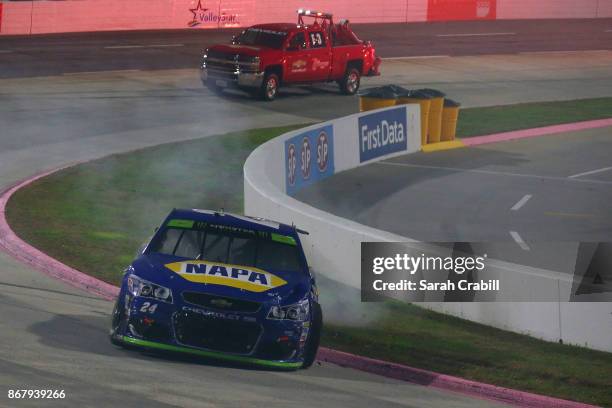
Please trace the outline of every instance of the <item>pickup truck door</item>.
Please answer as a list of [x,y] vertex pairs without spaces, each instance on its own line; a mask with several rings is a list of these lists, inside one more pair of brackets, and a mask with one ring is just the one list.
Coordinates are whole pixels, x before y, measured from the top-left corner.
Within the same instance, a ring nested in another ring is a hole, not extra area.
[[289,82],[304,82],[310,80],[308,69],[308,63],[310,59],[310,51],[307,47],[306,39],[306,35],[304,31],[300,31],[293,34],[293,36],[288,40],[285,52],[285,60],[284,81]]
[[310,55],[308,68],[310,80],[315,81],[325,81],[329,79],[331,74],[332,60],[332,51],[331,44],[324,30],[317,28],[308,31],[308,40]]

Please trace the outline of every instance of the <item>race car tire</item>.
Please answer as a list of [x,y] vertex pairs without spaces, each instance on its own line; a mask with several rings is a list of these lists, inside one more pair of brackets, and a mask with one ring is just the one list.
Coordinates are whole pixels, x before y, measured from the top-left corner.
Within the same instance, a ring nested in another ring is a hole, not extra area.
[[119,298],[115,303],[111,317],[111,327],[109,337],[111,343],[116,346],[125,347],[123,343],[118,340],[117,337],[116,332],[122,323],[124,318],[124,309],[119,303]]
[[278,75],[274,73],[267,73],[262,83],[260,91],[260,97],[266,101],[270,101],[274,100],[278,92],[279,84],[280,86],[280,81]]
[[313,317],[311,323],[310,332],[306,341],[304,353],[304,360],[302,366],[303,369],[307,369],[315,362],[317,353],[319,347],[321,332],[323,324],[322,310],[321,307],[318,303],[313,303],[312,309]]
[[361,75],[358,69],[354,68],[348,68],[343,78],[339,83],[340,89],[343,94],[350,95],[354,95],[359,89],[360,85],[360,81]]

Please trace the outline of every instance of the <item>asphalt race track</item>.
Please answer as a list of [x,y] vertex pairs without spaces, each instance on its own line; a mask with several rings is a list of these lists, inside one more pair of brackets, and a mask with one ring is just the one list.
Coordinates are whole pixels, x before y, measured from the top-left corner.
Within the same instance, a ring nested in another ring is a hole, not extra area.
[[[317,121],[356,112],[358,99],[339,96],[334,86],[286,90],[276,102],[266,104],[234,94],[219,98],[202,89],[195,69],[204,35],[210,40],[227,33],[167,33],[89,34],[0,39],[0,66],[0,121],[0,190],[44,170],[146,146],[249,128]],[[371,375],[324,363],[306,371],[288,373],[252,370],[145,355],[113,348],[106,338],[111,304],[46,277],[0,252],[0,383],[8,388],[65,388],[68,399],[47,404],[57,406],[111,406],[285,407],[293,405],[308,407],[453,407],[494,406],[491,403]],[[364,34],[377,33],[383,57],[460,54],[467,56],[387,60],[384,77],[364,81],[365,86],[391,82],[414,86],[436,86],[470,106],[606,95],[606,90],[612,89],[612,51],[603,31],[610,21],[566,22],[576,42],[568,42],[554,22],[531,26],[515,22],[393,26],[361,28]],[[437,33],[468,33],[472,30],[516,31],[510,40],[494,37],[436,37]],[[177,47],[103,48],[115,44],[160,44],[161,39]],[[5,394],[0,397],[0,406],[40,406],[36,401],[8,401]],[[480,56],[474,54],[561,50],[573,52]],[[380,165],[380,170],[407,173],[406,169]],[[554,171],[554,162],[542,163],[541,172]],[[440,38],[425,47],[419,38]],[[506,151],[503,156],[511,159],[524,153]],[[411,47],[396,48],[398,40]],[[451,172],[453,177],[467,176],[461,172]],[[416,178],[425,179],[422,168]],[[447,175],[430,181],[440,183]],[[595,51],[577,53],[581,48]],[[589,210],[579,206],[570,210]],[[414,160],[432,160],[418,156]]]
[[[0,36],[0,78],[28,76],[56,75],[62,73],[136,69],[166,69],[191,68],[199,63],[203,51],[208,45],[229,41],[236,30],[167,30],[153,31],[60,34],[39,36]],[[612,50],[612,19],[603,19],[587,19],[456,22],[399,24],[365,24],[352,26],[360,38],[374,41],[379,57],[453,56],[565,51]]]

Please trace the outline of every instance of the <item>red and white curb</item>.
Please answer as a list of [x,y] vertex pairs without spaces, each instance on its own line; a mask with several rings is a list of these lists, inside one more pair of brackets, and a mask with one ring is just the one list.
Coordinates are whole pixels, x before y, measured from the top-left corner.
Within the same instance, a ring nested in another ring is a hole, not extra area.
[[[321,347],[318,354],[318,359],[338,365],[420,385],[459,393],[471,396],[521,407],[544,408],[586,408],[595,406],[530,393],[473,381],[389,362],[356,355],[332,349]],[[4,191],[0,197],[0,248],[18,260],[43,273],[75,287],[108,300],[113,300],[119,292],[119,288],[83,273],[60,262],[25,242],[16,235],[7,223],[5,210],[8,200],[18,190],[65,167],[36,175],[23,181]]]

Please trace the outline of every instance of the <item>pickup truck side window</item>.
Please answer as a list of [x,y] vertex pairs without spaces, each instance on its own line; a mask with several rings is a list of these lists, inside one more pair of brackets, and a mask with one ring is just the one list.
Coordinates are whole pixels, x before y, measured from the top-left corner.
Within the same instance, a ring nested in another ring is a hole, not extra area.
[[306,43],[305,36],[304,32],[297,32],[291,39],[288,45],[288,50],[297,50],[302,48],[306,48]]
[[324,37],[322,32],[312,32],[308,35],[310,35],[310,43],[312,48],[321,48],[326,46]]

